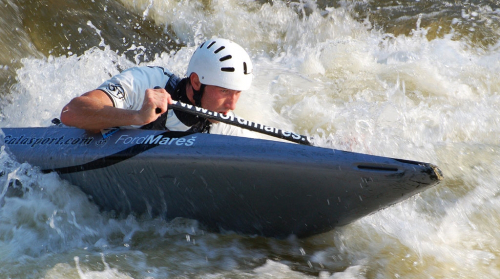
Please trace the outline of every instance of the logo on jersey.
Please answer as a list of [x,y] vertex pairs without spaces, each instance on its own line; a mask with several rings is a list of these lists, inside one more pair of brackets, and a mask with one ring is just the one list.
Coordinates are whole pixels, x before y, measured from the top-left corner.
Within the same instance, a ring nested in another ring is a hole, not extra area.
[[107,87],[110,93],[116,97],[122,100],[126,99],[125,98],[125,92],[123,88],[120,84],[113,84],[109,83]]

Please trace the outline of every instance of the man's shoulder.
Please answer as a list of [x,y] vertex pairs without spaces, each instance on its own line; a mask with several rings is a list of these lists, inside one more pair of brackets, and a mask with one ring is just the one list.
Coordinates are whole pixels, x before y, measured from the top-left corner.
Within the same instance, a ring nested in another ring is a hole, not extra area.
[[123,81],[127,81],[141,89],[141,92],[149,88],[153,88],[159,86],[164,88],[167,84],[175,75],[169,70],[163,67],[157,66],[139,66],[137,67],[133,67],[126,70],[121,73],[121,77],[119,79]]
[[166,68],[159,66],[144,66],[147,68],[152,69],[156,71],[160,71],[160,69],[163,73],[165,75],[169,77],[173,76],[174,75],[173,72]]
[[175,74],[166,68],[159,66],[135,66],[137,67],[132,67],[127,69],[122,72],[122,74],[145,75],[156,74],[161,74],[169,78]]

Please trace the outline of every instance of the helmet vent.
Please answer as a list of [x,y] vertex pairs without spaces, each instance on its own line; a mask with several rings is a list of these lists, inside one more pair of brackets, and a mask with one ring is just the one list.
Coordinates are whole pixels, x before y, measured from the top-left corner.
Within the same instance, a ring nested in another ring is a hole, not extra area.
[[207,49],[208,49],[216,43],[216,41],[214,41],[210,43],[207,47]]
[[214,53],[216,54],[226,48],[224,47],[226,46],[221,46],[221,47],[217,49]]
[[243,62],[243,67],[245,76],[247,74],[249,74],[247,69],[247,65],[246,62]]
[[220,63],[221,62],[231,59],[233,57],[230,55],[226,55],[228,56],[225,56],[219,59]]
[[233,72],[235,71],[234,67],[224,67],[220,69],[222,70],[220,71],[227,72]]

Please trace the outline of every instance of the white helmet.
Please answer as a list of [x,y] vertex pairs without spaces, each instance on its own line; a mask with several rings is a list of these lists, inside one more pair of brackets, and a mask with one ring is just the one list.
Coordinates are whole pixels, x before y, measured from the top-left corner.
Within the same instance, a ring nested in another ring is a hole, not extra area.
[[198,74],[201,84],[212,85],[239,91],[249,89],[252,81],[253,76],[252,72],[253,68],[250,58],[246,51],[239,45],[227,39],[216,38],[207,41],[200,45],[191,58],[188,66],[187,73],[188,78],[193,73]]

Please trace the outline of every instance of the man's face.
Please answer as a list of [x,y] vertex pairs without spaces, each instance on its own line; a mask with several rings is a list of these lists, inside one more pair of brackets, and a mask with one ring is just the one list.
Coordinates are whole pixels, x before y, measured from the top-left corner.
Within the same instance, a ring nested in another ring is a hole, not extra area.
[[234,110],[241,93],[241,91],[232,90],[216,86],[206,85],[202,98],[201,103],[203,108],[220,113],[227,114],[230,110]]

